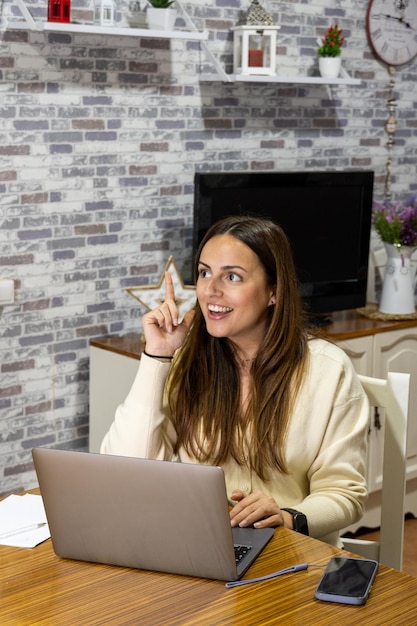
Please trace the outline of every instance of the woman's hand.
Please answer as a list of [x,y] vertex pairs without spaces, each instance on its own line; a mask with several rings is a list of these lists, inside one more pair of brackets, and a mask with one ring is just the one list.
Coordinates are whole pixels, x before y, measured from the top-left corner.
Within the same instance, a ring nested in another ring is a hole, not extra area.
[[171,357],[182,344],[190,328],[195,315],[195,311],[191,310],[186,313],[181,323],[179,323],[179,313],[175,298],[174,287],[172,278],[169,272],[165,272],[165,301],[161,306],[147,313],[143,317],[143,327],[146,344],[146,350],[149,354]]
[[241,527],[248,527],[253,525],[256,528],[276,527],[285,525],[284,517],[284,513],[273,498],[260,491],[255,492],[246,496],[241,490],[234,490],[231,495],[231,499],[237,502],[230,512],[231,523],[232,527],[240,526]]

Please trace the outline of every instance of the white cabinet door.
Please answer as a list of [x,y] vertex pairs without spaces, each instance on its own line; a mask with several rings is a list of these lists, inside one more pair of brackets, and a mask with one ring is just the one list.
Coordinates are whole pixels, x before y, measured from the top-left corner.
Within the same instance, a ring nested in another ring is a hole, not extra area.
[[138,359],[124,355],[94,346],[90,346],[90,394],[89,447],[90,452],[99,452],[101,442],[114,419],[115,411],[118,405],[124,401],[133,383],[139,364]]
[[[339,341],[336,344],[345,351],[351,360],[357,373],[363,375],[372,376],[373,336],[360,337]],[[374,486],[371,487],[372,479],[369,478],[373,475],[372,467],[374,464],[374,457],[378,454],[378,450],[374,451],[375,444],[377,447],[379,443],[373,441],[371,430],[368,443],[367,476],[368,487],[369,491],[374,490]],[[370,420],[372,421],[373,409],[371,408]],[[375,488],[380,490],[380,486]]]
[[372,368],[373,336],[364,336],[355,338],[337,341],[336,344],[344,350],[350,358],[354,366],[357,373],[363,375],[372,376]]
[[417,478],[417,328],[411,328],[374,335],[374,376],[379,377],[385,377],[388,371],[411,373],[407,450],[407,481]]
[[[417,328],[411,328],[380,333],[370,336],[339,341],[338,345],[344,349],[351,359],[358,373],[376,377],[385,378],[388,371],[411,373],[410,405],[409,414],[407,457],[407,477],[405,513],[410,512],[417,516]],[[363,518],[358,522],[345,530],[354,532],[362,526],[376,529],[380,524],[380,515],[382,476],[382,462],[384,431],[384,417],[383,410],[371,407],[367,473],[367,478],[369,495]]]

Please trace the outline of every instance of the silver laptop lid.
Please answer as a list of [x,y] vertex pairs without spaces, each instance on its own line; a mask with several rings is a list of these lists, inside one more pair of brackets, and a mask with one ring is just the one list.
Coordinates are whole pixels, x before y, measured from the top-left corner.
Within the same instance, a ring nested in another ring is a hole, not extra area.
[[240,572],[236,566],[223,470],[218,467],[78,452],[37,448],[33,450],[33,457],[50,529],[54,550],[59,557],[223,580],[235,580],[240,577],[273,534],[273,529],[267,529],[268,533],[246,528],[245,539],[252,544],[250,563],[242,563]]

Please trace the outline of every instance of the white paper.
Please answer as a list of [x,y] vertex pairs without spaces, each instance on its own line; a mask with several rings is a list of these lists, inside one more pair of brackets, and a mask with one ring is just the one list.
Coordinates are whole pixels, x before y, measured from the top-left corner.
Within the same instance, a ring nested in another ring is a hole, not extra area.
[[[0,502],[0,544],[10,546],[32,548],[49,538],[50,534],[42,498],[40,495],[30,494],[21,495],[13,495],[9,496]],[[40,527],[36,527],[40,524],[46,524]]]

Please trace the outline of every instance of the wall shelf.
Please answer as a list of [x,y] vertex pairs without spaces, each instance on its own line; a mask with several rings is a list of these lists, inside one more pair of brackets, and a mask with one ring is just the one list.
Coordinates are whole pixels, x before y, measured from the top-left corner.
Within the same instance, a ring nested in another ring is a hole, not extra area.
[[95,25],[81,24],[76,24],[72,23],[68,24],[48,22],[42,22],[40,30],[48,32],[64,32],[120,36],[140,37],[153,38],[158,38],[203,40],[208,38],[208,32],[195,32],[175,30],[171,31],[136,28],[124,28],[115,26],[107,27]]
[[209,82],[215,82],[219,81],[233,83],[237,82],[248,83],[265,83],[298,84],[310,84],[337,85],[360,85],[362,81],[358,79],[351,78],[347,72],[342,68],[340,77],[335,79],[330,79],[319,76],[303,76],[279,75],[273,76],[267,75],[263,76],[259,75],[249,75],[218,73],[200,75],[200,81]]
[[[6,21],[6,28],[44,32],[61,32],[118,36],[140,37],[165,39],[208,40],[208,31],[199,32],[194,26],[189,30],[175,30],[171,31],[159,30],[153,30],[145,28],[134,28],[111,26],[102,26],[94,24],[84,24],[53,22],[43,22],[35,21],[33,17],[22,0],[15,0],[23,16],[23,20],[10,20]],[[189,16],[183,15],[188,26],[190,25]],[[185,11],[179,1],[176,1],[183,13]]]
[[42,32],[62,32],[111,36],[122,36],[167,39],[199,40],[208,60],[212,63],[215,72],[200,76],[200,82],[251,83],[306,84],[319,84],[332,86],[353,85],[360,85],[362,81],[358,79],[352,79],[342,67],[340,79],[325,79],[319,76],[285,76],[227,74],[219,61],[212,53],[206,42],[209,36],[208,31],[199,32],[182,5],[181,0],[175,0],[188,30],[178,30],[168,31],[137,28],[124,28],[115,26],[107,27],[91,24],[83,24],[52,22],[43,22],[35,21],[23,0],[14,0],[19,8],[24,20],[14,20],[6,21],[6,28],[21,29]]

